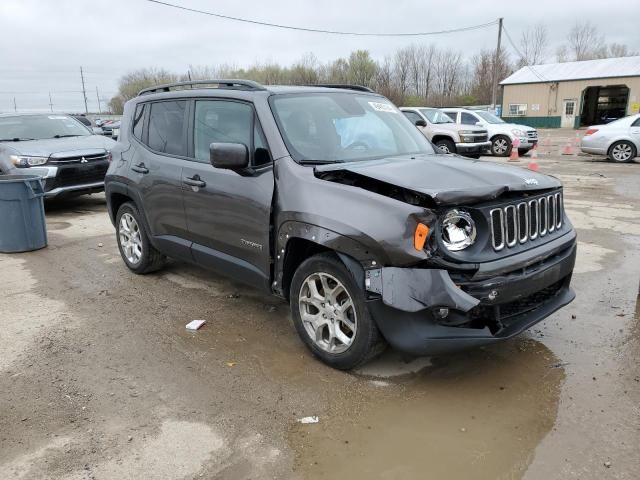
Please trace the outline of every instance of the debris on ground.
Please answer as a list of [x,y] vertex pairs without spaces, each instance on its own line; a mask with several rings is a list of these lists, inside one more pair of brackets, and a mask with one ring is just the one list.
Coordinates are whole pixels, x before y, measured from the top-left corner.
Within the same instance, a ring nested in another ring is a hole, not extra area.
[[612,463],[610,461],[606,461],[605,463],[604,461],[604,465],[606,468],[610,468],[612,465]]
[[193,320],[187,324],[186,327],[187,330],[191,330],[193,331],[197,330],[203,326],[206,322],[205,320]]
[[236,293],[232,293],[232,294],[227,295],[227,298],[234,299],[236,299],[240,297],[240,294]]
[[304,424],[314,424],[319,423],[319,417],[317,416],[307,416],[309,417],[304,417],[298,420],[299,423]]
[[234,367],[237,363],[238,362],[232,361],[226,363],[228,367]]
[[548,365],[549,368],[561,368],[565,366],[569,365],[569,362],[559,362],[552,364]]
[[275,312],[277,309],[276,305],[269,304],[265,304],[263,307],[265,311],[269,312],[270,313]]

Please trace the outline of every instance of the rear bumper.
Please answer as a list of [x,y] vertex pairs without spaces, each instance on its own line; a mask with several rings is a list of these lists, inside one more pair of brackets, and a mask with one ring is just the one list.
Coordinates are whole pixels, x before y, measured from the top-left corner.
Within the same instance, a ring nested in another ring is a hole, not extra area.
[[[381,281],[371,283],[371,271],[367,271],[367,291],[380,293],[380,297],[369,301],[368,306],[372,316],[386,339],[393,347],[406,352],[422,355],[435,355],[494,343],[514,337],[547,317],[573,300],[576,295],[569,286],[576,256],[575,236],[570,245],[533,265],[479,280],[458,280],[454,283],[447,271],[423,269],[379,269]],[[447,318],[437,318],[437,313],[442,308],[448,308]],[[408,271],[410,275],[399,275],[397,271]],[[385,292],[385,287],[392,291]]]

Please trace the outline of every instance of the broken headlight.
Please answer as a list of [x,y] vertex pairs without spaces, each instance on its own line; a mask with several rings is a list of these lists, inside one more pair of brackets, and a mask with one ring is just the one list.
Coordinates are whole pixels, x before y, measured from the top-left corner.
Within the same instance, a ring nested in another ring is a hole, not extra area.
[[442,239],[445,247],[451,251],[460,251],[472,245],[475,241],[477,232],[475,223],[468,212],[457,209],[452,209],[445,214],[442,221]]

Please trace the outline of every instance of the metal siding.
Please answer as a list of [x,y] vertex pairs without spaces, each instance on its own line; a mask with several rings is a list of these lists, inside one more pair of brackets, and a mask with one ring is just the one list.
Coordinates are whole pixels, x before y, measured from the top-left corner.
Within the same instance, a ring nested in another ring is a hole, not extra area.
[[[578,116],[581,112],[582,94],[587,87],[596,86],[626,85],[629,89],[629,99],[627,107],[627,114],[638,113],[631,111],[632,103],[640,102],[640,76],[631,78],[605,78],[590,80],[581,80],[562,82],[557,83],[557,92],[549,87],[556,83],[538,83],[507,85],[503,86],[503,96],[502,107],[503,117],[508,117],[509,108],[509,104],[528,104],[526,116],[509,117],[514,122],[518,119],[528,119],[532,117],[561,117],[563,100],[577,99],[576,110]],[[533,112],[531,108],[533,104],[540,104],[540,110]],[[521,121],[516,123],[525,123]]]

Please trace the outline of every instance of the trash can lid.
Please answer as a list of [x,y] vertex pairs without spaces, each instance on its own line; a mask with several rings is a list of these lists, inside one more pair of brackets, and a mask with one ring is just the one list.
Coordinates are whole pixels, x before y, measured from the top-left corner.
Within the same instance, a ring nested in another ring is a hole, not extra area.
[[42,178],[40,175],[32,174],[11,174],[7,175],[0,175],[0,183],[10,183],[15,182],[35,180],[39,180]]

